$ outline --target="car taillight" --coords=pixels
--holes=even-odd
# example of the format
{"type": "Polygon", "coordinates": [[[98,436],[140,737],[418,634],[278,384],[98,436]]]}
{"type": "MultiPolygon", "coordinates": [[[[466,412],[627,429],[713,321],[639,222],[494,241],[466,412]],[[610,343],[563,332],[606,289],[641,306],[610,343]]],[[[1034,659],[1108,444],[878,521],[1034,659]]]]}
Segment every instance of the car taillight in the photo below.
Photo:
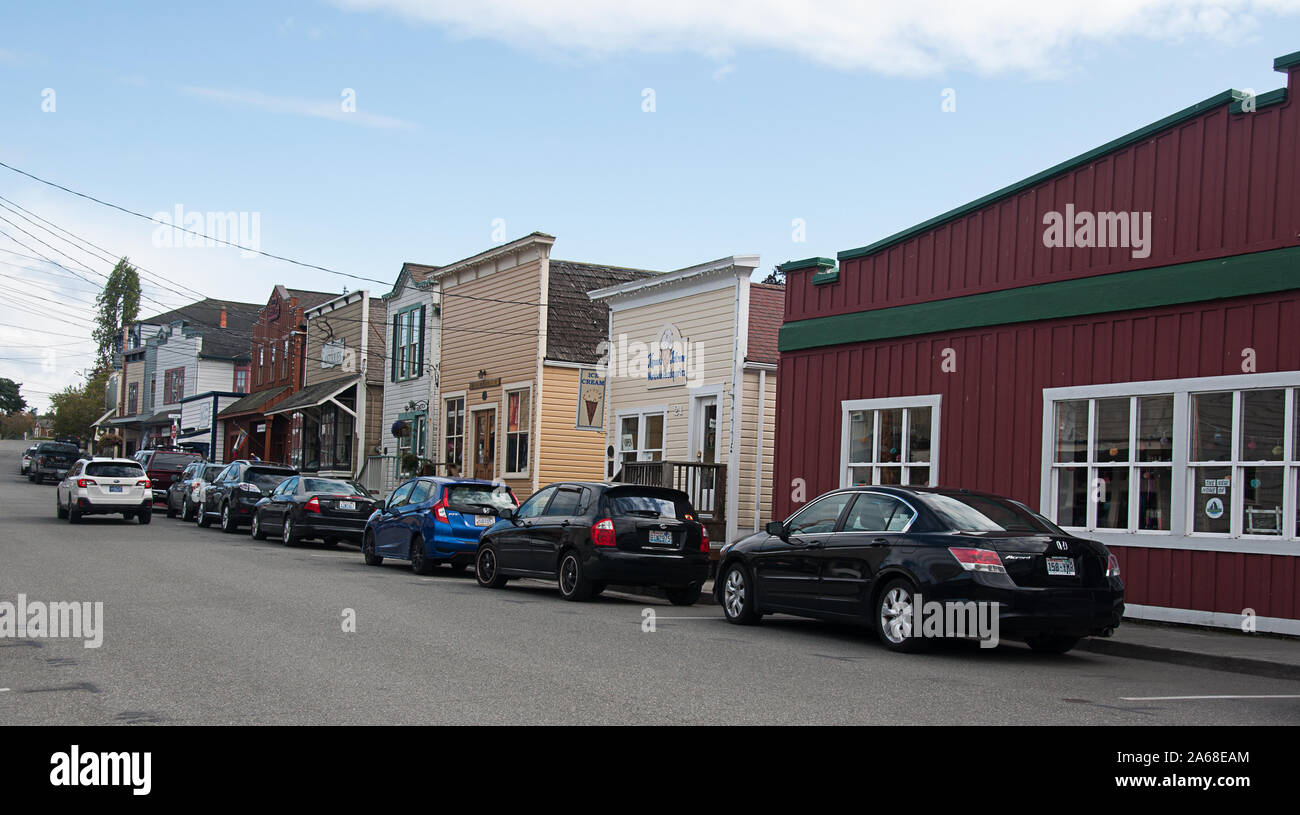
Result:
{"type": "Polygon", "coordinates": [[[701,524],[701,544],[700,551],[706,553],[710,552],[710,538],[707,529],[701,524]]]}
{"type": "Polygon", "coordinates": [[[95,483],[89,479],[82,478],[77,481],[77,488],[86,488],[90,486],[95,483]]]}
{"type": "Polygon", "coordinates": [[[591,535],[594,546],[605,546],[612,547],[616,545],[616,538],[614,524],[611,519],[606,518],[598,521],[591,527],[591,535]]]}
{"type": "Polygon", "coordinates": [[[1121,573],[1120,565],[1117,557],[1113,554],[1109,554],[1106,576],[1109,577],[1119,577],[1121,573]]]}
{"type": "Polygon", "coordinates": [[[433,505],[432,509],[437,520],[444,523],[449,523],[447,512],[448,503],[446,495],[445,495],[433,505]]]}
{"type": "Polygon", "coordinates": [[[136,483],[136,486],[147,488],[151,487],[151,481],[147,478],[143,479],[139,479],[136,483]]]}
{"type": "Polygon", "coordinates": [[[304,506],[305,511],[319,514],[321,510],[319,499],[317,496],[313,496],[304,506]]]}
{"type": "Polygon", "coordinates": [[[975,571],[1006,574],[1005,569],[997,552],[988,549],[972,548],[950,547],[950,552],[966,571],[975,571]]]}

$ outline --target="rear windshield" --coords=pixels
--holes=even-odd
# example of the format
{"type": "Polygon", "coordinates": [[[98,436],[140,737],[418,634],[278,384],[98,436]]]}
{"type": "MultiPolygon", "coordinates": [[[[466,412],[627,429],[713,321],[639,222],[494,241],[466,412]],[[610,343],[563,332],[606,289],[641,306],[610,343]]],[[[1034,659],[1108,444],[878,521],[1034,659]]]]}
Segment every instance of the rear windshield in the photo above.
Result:
{"type": "Polygon", "coordinates": [[[692,514],[689,503],[684,495],[679,497],[665,492],[639,491],[621,491],[607,496],[611,514],[622,516],[635,516],[655,518],[683,518],[692,514]]]}
{"type": "Polygon", "coordinates": [[[363,496],[368,495],[364,488],[357,484],[336,479],[306,478],[303,482],[303,491],[307,494],[338,495],[351,495],[363,496]]]}
{"type": "Polygon", "coordinates": [[[80,451],[76,446],[67,444],[51,443],[39,446],[38,451],[45,454],[70,455],[77,455],[80,451]]]}
{"type": "Polygon", "coordinates": [[[950,529],[963,532],[1004,532],[1042,534],[1063,534],[1061,530],[1041,516],[1012,501],[976,495],[931,493],[928,497],[929,503],[950,529]]]}
{"type": "Polygon", "coordinates": [[[291,471],[283,470],[272,470],[251,468],[246,472],[244,480],[256,486],[263,491],[267,491],[273,489],[286,479],[295,474],[291,471]]]}
{"type": "Polygon", "coordinates": [[[485,485],[453,485],[446,488],[448,506],[458,510],[472,512],[481,512],[484,507],[496,513],[503,509],[513,509],[518,505],[509,487],[501,486],[494,487],[485,485]]]}
{"type": "Polygon", "coordinates": [[[180,471],[196,460],[197,456],[192,454],[165,452],[155,453],[149,464],[150,469],[161,470],[171,470],[180,471]]]}
{"type": "Polygon", "coordinates": [[[105,462],[91,462],[86,465],[85,475],[100,477],[142,477],[144,473],[141,467],[137,464],[105,462]]]}
{"type": "Polygon", "coordinates": [[[209,465],[203,469],[201,477],[203,481],[208,483],[212,482],[215,478],[224,468],[222,465],[209,465]]]}

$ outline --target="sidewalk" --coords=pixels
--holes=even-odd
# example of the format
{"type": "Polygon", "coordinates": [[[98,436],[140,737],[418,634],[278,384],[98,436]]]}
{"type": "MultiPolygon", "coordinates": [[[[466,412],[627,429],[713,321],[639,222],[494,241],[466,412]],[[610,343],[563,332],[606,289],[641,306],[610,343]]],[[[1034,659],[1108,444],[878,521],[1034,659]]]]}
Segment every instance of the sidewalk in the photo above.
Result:
{"type": "Polygon", "coordinates": [[[1248,634],[1236,631],[1204,629],[1157,623],[1132,621],[1126,619],[1111,638],[1091,637],[1080,642],[1078,649],[1123,657],[1158,661],[1207,669],[1227,671],[1281,679],[1300,680],[1300,639],[1264,634],[1248,634]]]}

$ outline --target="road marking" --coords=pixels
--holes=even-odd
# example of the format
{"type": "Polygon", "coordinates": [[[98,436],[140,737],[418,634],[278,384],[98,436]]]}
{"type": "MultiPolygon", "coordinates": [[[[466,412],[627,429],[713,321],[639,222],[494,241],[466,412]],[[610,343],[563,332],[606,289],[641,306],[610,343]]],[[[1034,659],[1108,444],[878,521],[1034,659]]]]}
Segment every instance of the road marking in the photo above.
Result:
{"type": "Polygon", "coordinates": [[[1120,697],[1124,701],[1175,701],[1198,700],[1236,700],[1259,699],[1300,699],[1300,694],[1292,694],[1288,695],[1279,694],[1275,695],[1204,695],[1182,696],[1136,697],[1120,697]]]}
{"type": "Polygon", "coordinates": [[[11,690],[10,688],[0,688],[0,692],[7,692],[11,690]]]}

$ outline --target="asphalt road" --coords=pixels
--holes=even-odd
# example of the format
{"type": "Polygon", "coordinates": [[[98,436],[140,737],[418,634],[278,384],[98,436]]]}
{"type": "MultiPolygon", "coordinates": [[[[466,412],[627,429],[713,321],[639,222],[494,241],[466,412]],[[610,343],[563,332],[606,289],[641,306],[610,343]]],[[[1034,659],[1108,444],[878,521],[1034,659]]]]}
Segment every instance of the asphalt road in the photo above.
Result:
{"type": "Polygon", "coordinates": [[[0,638],[0,724],[751,723],[829,723],[1300,724],[1300,699],[1125,701],[1125,697],[1300,694],[1300,683],[1079,652],[1057,657],[1036,654],[1015,643],[988,650],[953,645],[919,656],[889,654],[862,630],[776,616],[751,629],[728,625],[715,605],[676,608],[662,601],[617,594],[586,604],[564,603],[550,585],[525,580],[496,591],[478,588],[470,574],[418,577],[402,564],[366,567],[356,547],[311,545],[292,548],[165,518],[160,512],[147,527],[113,518],[90,518],[77,527],[54,518],[54,486],[36,486],[17,475],[21,443],[0,441],[0,600],[103,601],[105,618],[103,647],[87,650],[80,640],[0,638]],[[642,610],[656,611],[656,632],[642,631],[642,610]],[[342,631],[344,609],[355,610],[357,631],[342,631]]]}

